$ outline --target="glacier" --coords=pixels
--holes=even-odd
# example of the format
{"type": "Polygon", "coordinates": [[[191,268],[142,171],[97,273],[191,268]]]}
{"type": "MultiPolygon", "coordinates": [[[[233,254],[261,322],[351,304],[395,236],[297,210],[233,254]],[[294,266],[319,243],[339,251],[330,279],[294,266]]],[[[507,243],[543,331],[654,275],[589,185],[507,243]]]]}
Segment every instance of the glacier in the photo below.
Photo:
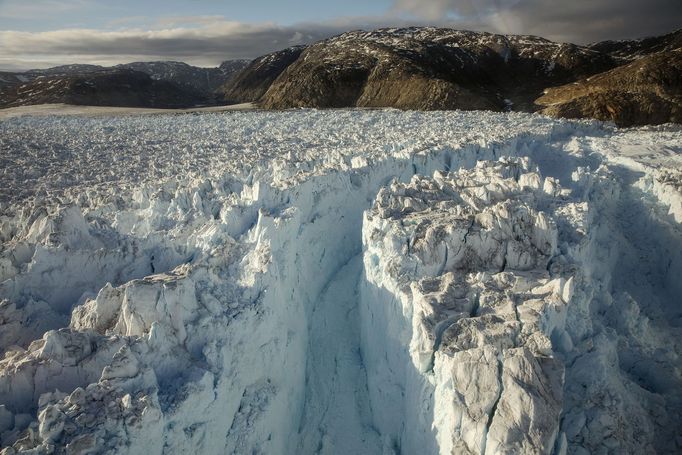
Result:
{"type": "Polygon", "coordinates": [[[672,125],[623,130],[597,122],[572,122],[519,113],[461,112],[405,112],[394,110],[299,110],[155,115],[14,117],[0,121],[0,352],[0,453],[317,453],[321,454],[506,453],[675,453],[682,449],[682,300],[682,129],[672,125]]]}

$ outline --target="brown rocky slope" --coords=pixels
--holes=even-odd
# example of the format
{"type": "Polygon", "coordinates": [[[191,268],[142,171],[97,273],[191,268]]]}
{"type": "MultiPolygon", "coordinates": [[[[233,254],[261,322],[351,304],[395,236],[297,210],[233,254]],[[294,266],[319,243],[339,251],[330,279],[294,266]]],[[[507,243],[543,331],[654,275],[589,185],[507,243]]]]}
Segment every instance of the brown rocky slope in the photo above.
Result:
{"type": "Polygon", "coordinates": [[[146,73],[124,69],[112,69],[83,74],[39,77],[33,80],[7,88],[0,93],[0,107],[11,107],[27,105],[60,103],[78,105],[165,108],[181,108],[194,106],[206,100],[201,94],[167,81],[153,79],[146,73]]]}
{"type": "Polygon", "coordinates": [[[674,50],[682,47],[682,29],[663,35],[631,40],[620,40],[616,41],[610,40],[595,43],[588,45],[590,49],[607,54],[622,63],[627,63],[637,59],[654,53],[674,50]]]}
{"type": "Polygon", "coordinates": [[[270,86],[275,79],[291,64],[296,61],[304,50],[306,46],[295,46],[283,50],[264,55],[255,59],[244,69],[234,77],[216,90],[216,96],[226,104],[231,104],[256,101],[260,99],[270,86]]]}
{"type": "Polygon", "coordinates": [[[529,109],[545,87],[560,84],[612,68],[616,64],[610,56],[581,46],[556,43],[534,36],[510,36],[428,27],[349,32],[312,45],[305,49],[297,59],[282,71],[259,100],[264,108],[319,107],[393,107],[407,109],[482,109],[503,110],[513,105],[518,109],[529,109]]]}
{"type": "Polygon", "coordinates": [[[574,83],[548,89],[536,102],[541,108],[541,112],[548,115],[569,118],[582,118],[587,117],[607,121],[612,121],[619,126],[630,126],[671,122],[682,123],[682,47],[675,50],[655,53],[614,69],[574,83]]]}

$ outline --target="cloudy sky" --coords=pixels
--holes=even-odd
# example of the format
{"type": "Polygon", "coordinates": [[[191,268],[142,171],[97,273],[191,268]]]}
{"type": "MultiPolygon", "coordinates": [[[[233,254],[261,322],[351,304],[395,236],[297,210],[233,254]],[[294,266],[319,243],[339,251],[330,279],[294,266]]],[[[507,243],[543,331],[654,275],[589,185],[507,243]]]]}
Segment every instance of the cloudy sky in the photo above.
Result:
{"type": "Polygon", "coordinates": [[[634,38],[666,33],[682,26],[682,0],[346,0],[340,1],[294,0],[0,0],[0,69],[11,70],[45,67],[68,63],[90,63],[106,65],[133,61],[178,60],[201,66],[215,66],[225,59],[251,58],[295,44],[308,43],[349,30],[408,25],[435,25],[502,33],[535,34],[559,41],[585,43],[606,39],[634,38]]]}

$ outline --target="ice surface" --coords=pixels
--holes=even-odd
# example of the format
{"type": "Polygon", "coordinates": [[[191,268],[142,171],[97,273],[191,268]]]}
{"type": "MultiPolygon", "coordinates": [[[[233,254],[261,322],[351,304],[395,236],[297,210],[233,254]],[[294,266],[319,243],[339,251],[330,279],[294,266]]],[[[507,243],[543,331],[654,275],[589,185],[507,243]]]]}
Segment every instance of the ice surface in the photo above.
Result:
{"type": "Polygon", "coordinates": [[[5,453],[476,453],[673,453],[681,449],[682,363],[679,357],[682,321],[682,257],[680,163],[682,131],[672,126],[621,131],[599,123],[562,121],[510,112],[301,111],[106,117],[25,117],[0,120],[0,350],[0,440],[5,453]]]}
{"type": "Polygon", "coordinates": [[[545,181],[526,159],[503,159],[498,162],[480,161],[474,169],[448,173],[436,172],[433,178],[414,176],[408,185],[395,182],[381,190],[363,225],[364,260],[367,279],[361,303],[371,399],[382,408],[397,405],[405,411],[375,416],[380,433],[391,436],[407,453],[414,453],[427,443],[421,439],[434,432],[436,446],[442,453],[550,453],[559,430],[564,366],[553,356],[551,334],[564,331],[567,305],[571,299],[574,275],[564,271],[548,272],[550,260],[564,260],[557,250],[558,232],[552,212],[555,206],[567,207],[575,202],[555,195],[564,193],[548,177],[545,181]],[[388,394],[383,386],[396,380],[395,372],[406,368],[405,379],[397,378],[397,393],[388,394]],[[381,342],[390,333],[400,335],[394,347],[381,342]],[[428,424],[421,431],[403,432],[401,428],[428,424]],[[419,417],[409,422],[395,421],[396,416],[419,417]]]}
{"type": "Polygon", "coordinates": [[[366,378],[361,351],[357,303],[357,286],[362,269],[362,262],[360,256],[356,256],[333,277],[323,291],[311,317],[310,326],[311,341],[307,361],[306,400],[300,429],[301,441],[296,453],[343,454],[381,453],[381,445],[378,434],[372,425],[367,390],[366,378]]]}

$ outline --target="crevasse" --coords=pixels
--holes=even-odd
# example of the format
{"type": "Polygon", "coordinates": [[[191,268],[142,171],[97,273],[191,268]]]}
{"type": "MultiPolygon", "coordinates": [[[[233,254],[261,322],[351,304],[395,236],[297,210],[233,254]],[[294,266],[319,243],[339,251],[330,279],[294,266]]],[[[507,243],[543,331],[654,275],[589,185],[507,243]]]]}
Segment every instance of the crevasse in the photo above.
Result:
{"type": "MultiPolygon", "coordinates": [[[[674,254],[648,255],[680,244],[679,228],[650,195],[634,187],[640,176],[628,168],[609,165],[607,155],[575,144],[574,138],[602,131],[553,121],[530,134],[522,129],[497,142],[430,144],[409,152],[388,147],[379,156],[328,156],[324,167],[313,161],[275,162],[264,169],[254,166],[243,179],[209,179],[186,188],[181,185],[151,185],[131,204],[47,210],[38,224],[16,217],[2,225],[8,251],[21,251],[25,244],[36,246],[34,253],[8,259],[3,287],[3,312],[19,319],[43,306],[72,320],[67,328],[3,347],[8,352],[1,365],[2,445],[42,452],[102,448],[113,452],[290,453],[445,453],[456,450],[484,453],[514,452],[517,417],[535,422],[531,447],[540,452],[615,450],[667,450],[675,419],[679,417],[679,381],[673,349],[663,349],[676,335],[674,294],[681,259],[674,254]],[[415,230],[413,236],[387,235],[408,218],[369,218],[394,188],[432,185],[449,177],[434,171],[462,171],[461,178],[473,178],[471,194],[449,189],[444,197],[424,198],[418,190],[403,200],[411,213],[447,214],[468,204],[481,211],[508,189],[497,180],[477,182],[477,161],[496,162],[502,156],[530,156],[531,162],[500,172],[536,200],[521,211],[503,251],[486,245],[480,232],[501,233],[485,218],[474,224],[464,217],[461,231],[415,230]],[[53,261],[35,253],[42,248],[69,264],[75,251],[102,264],[123,264],[136,256],[139,270],[84,281],[76,287],[84,293],[73,312],[49,301],[50,283],[28,296],[22,291],[53,261]],[[487,260],[462,262],[461,246],[475,241],[487,260]],[[654,351],[654,365],[668,368],[662,379],[647,376],[640,363],[654,351]],[[530,407],[523,398],[534,395],[516,383],[549,386],[530,407]],[[634,276],[650,289],[648,300],[630,284],[634,276]],[[633,204],[649,217],[628,223],[633,204]],[[514,243],[525,235],[531,238],[535,253],[514,243]],[[651,233],[650,245],[637,244],[642,231],[651,233]],[[608,239],[615,234],[625,239],[616,246],[608,239]],[[550,200],[564,198],[565,205],[551,206],[550,200]],[[651,259],[640,263],[631,259],[639,254],[651,259]],[[623,425],[624,416],[635,417],[631,426],[623,425]],[[467,370],[464,356],[478,367],[467,370]],[[482,395],[466,387],[487,389],[482,395]]],[[[406,120],[414,125],[431,125],[398,113],[353,113],[347,120],[357,129],[406,120]]],[[[315,119],[322,131],[334,130],[324,114],[303,112],[296,121],[315,119]]],[[[33,338],[65,325],[56,316],[51,324],[32,327],[33,338]]],[[[68,281],[74,273],[57,268],[48,273],[68,281]]]]}

